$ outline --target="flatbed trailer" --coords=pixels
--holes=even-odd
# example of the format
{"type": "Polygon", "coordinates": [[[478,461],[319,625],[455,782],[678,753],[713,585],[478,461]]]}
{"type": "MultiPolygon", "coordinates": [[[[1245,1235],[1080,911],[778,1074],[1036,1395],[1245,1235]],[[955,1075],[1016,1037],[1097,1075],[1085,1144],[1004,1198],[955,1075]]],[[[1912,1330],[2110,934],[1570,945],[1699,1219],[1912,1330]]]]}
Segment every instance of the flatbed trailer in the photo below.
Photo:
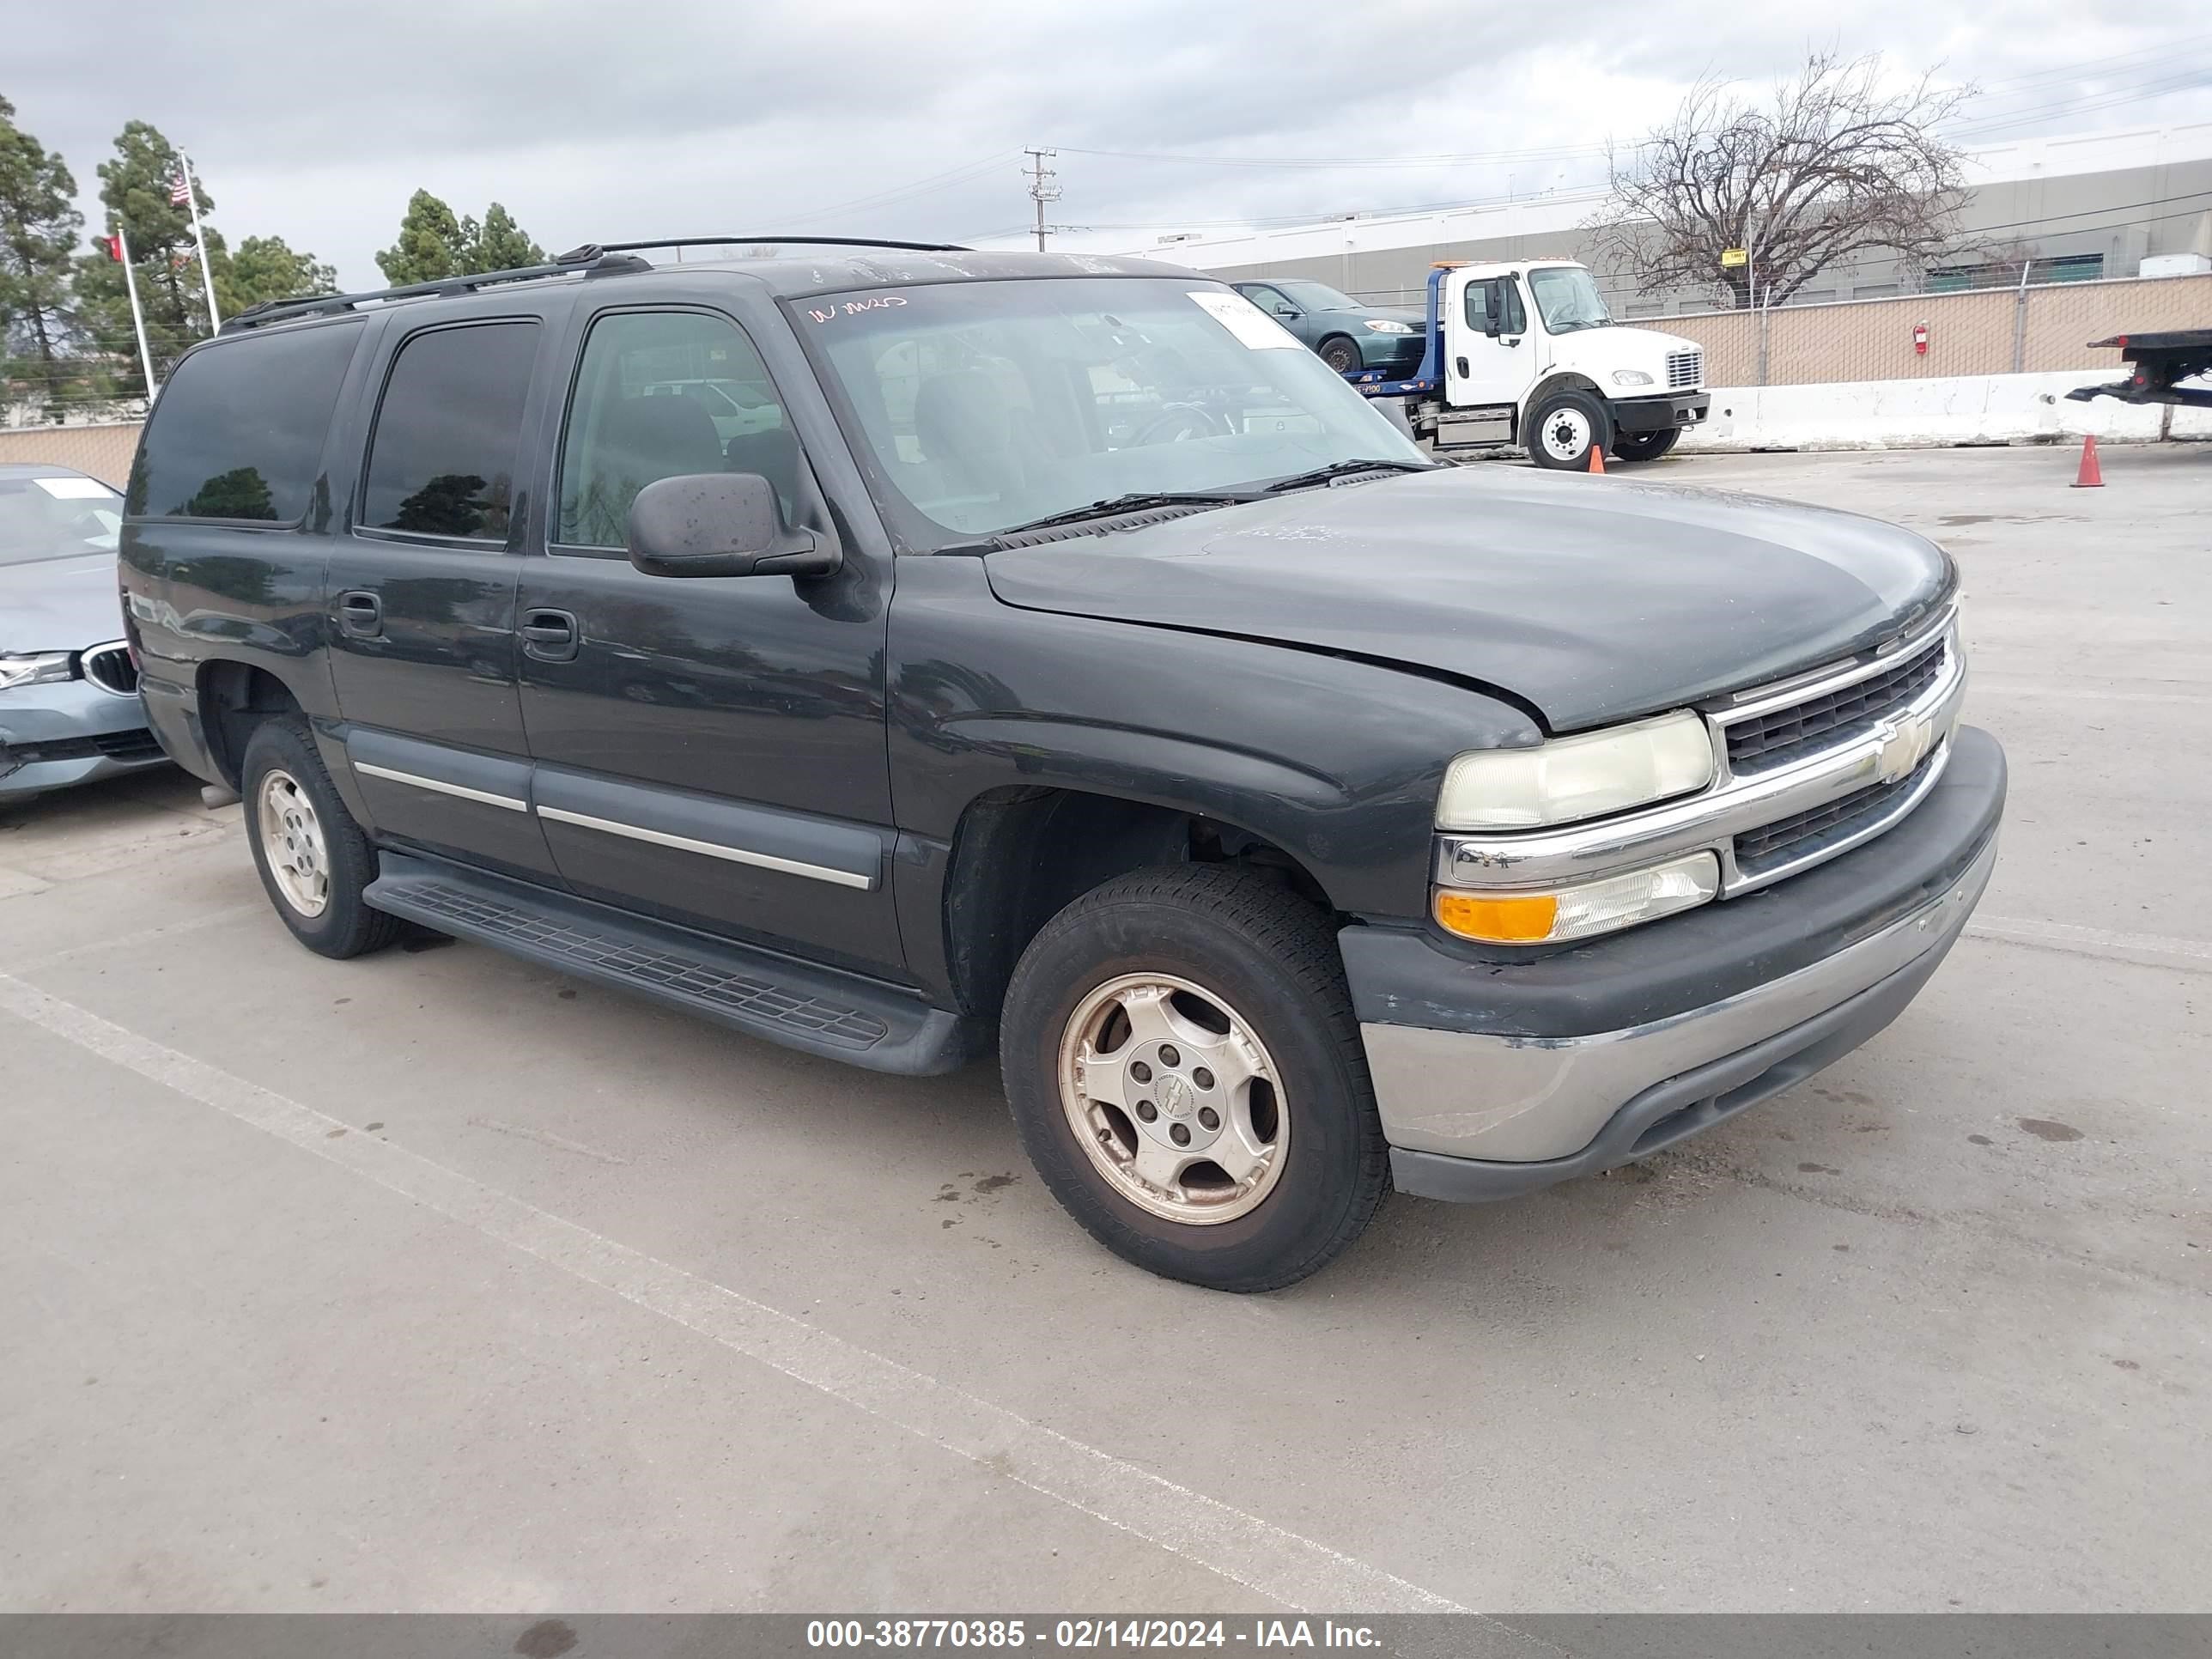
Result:
{"type": "Polygon", "coordinates": [[[2179,382],[2212,374],[2212,328],[2120,335],[2091,343],[2094,348],[2118,349],[2133,368],[2128,379],[2107,385],[2077,388],[2066,394],[2070,400],[2088,401],[2101,396],[2135,404],[2166,404],[2187,407],[2212,407],[2212,386],[2183,386],[2179,382]]]}

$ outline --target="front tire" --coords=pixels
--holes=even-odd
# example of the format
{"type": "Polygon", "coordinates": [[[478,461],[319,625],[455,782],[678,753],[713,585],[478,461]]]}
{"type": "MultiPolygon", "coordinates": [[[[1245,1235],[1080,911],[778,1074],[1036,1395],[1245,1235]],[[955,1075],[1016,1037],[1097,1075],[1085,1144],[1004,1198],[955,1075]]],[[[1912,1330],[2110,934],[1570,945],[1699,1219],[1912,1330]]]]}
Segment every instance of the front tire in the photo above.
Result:
{"type": "Polygon", "coordinates": [[[1343,337],[1333,337],[1322,342],[1316,349],[1324,362],[1334,372],[1340,374],[1348,374],[1361,368],[1361,359],[1358,346],[1351,340],[1343,337]]]}
{"type": "Polygon", "coordinates": [[[1018,962],[1001,1016],[1001,1060],[1006,1091],[1023,1146],[1047,1186],[1082,1225],[1113,1252],[1156,1274],[1241,1293],[1279,1289],[1311,1274],[1346,1249],[1371,1219],[1388,1188],[1388,1157],[1334,933],[1320,910],[1248,871],[1181,865],[1135,872],[1080,896],[1044,926],[1018,962]]]}
{"type": "Polygon", "coordinates": [[[1588,471],[1593,450],[1607,448],[1613,438],[1610,420],[1602,401],[1589,392],[1569,387],[1547,396],[1532,412],[1523,429],[1523,441],[1534,463],[1549,470],[1588,471]]]}
{"type": "Polygon", "coordinates": [[[1640,433],[1615,434],[1611,447],[1612,454],[1623,463],[1641,464],[1657,460],[1672,451],[1680,435],[1680,428],[1669,427],[1640,433]]]}
{"type": "Polygon", "coordinates": [[[296,939],[320,955],[342,960],[381,948],[398,938],[404,925],[398,918],[368,907],[361,896],[377,874],[377,856],[330,780],[305,721],[297,716],[277,716],[259,722],[246,744],[241,771],[241,795],[252,854],[273,907],[296,939]]]}

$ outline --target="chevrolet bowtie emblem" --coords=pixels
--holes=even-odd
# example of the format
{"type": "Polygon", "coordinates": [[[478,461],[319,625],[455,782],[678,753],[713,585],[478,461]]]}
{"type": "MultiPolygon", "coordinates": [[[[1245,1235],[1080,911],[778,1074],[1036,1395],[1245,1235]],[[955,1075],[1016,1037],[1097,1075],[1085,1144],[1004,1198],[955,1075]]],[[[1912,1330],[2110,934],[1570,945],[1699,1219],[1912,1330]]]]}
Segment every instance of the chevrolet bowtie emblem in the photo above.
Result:
{"type": "Polygon", "coordinates": [[[1876,722],[1875,733],[1879,744],[1876,760],[1876,775],[1882,782],[1893,782],[1908,776],[1917,769],[1933,746],[1935,733],[1932,721],[1923,714],[1899,720],[1883,720],[1876,722]]]}

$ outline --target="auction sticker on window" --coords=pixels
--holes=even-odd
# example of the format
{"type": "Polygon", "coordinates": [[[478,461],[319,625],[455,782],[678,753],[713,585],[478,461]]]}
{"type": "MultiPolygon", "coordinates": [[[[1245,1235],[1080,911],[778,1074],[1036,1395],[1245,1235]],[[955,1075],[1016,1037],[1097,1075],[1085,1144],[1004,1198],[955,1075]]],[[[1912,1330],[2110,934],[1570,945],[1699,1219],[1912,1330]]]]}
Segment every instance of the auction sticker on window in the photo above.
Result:
{"type": "Polygon", "coordinates": [[[31,482],[52,496],[60,499],[92,499],[103,498],[115,493],[107,486],[91,477],[34,477],[31,482]]]}
{"type": "Polygon", "coordinates": [[[1241,343],[1252,349],[1304,349],[1297,338],[1243,297],[1237,294],[1215,290],[1189,291],[1188,297],[1231,332],[1241,343]]]}

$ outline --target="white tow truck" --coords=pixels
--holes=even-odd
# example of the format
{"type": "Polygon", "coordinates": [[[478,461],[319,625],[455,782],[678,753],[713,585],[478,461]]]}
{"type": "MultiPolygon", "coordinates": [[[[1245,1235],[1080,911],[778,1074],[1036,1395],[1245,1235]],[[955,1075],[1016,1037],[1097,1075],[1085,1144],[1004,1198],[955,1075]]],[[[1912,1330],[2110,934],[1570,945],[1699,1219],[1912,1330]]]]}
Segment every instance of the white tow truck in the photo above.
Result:
{"type": "Polygon", "coordinates": [[[1427,345],[1421,364],[1410,379],[1391,380],[1385,369],[1352,371],[1345,377],[1370,398],[1401,400],[1413,434],[1443,453],[1518,443],[1539,465],[1559,470],[1587,470],[1596,450],[1626,463],[1655,460],[1672,449],[1681,430],[1705,420],[1710,405],[1701,346],[1688,338],[1614,324],[1587,267],[1560,258],[1477,264],[1439,262],[1427,282],[1427,345]]]}

